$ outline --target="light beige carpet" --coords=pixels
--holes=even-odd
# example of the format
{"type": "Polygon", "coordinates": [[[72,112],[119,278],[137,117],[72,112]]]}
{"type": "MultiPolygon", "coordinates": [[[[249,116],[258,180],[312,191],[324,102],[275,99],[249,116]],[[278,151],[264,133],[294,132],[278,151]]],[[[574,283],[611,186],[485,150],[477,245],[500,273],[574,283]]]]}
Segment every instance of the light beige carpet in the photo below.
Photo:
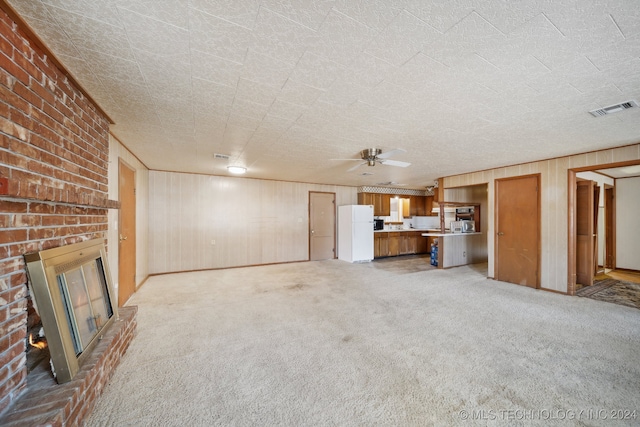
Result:
{"type": "MultiPolygon", "coordinates": [[[[406,274],[376,268],[375,263],[354,265],[336,260],[156,276],[149,279],[129,303],[139,306],[137,335],[117,369],[87,424],[91,426],[200,426],[218,425],[253,426],[486,425],[610,425],[613,411],[640,411],[640,310],[592,300],[544,292],[486,279],[481,265],[406,274]]],[[[640,417],[621,424],[638,425],[640,417]]]]}

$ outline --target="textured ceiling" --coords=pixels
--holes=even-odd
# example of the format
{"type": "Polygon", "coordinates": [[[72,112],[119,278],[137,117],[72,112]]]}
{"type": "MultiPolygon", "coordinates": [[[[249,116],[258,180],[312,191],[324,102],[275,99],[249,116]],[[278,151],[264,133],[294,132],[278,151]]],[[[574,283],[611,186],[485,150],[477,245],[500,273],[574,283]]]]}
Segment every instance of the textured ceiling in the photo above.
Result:
{"type": "Polygon", "coordinates": [[[640,97],[640,8],[637,0],[488,0],[7,0],[114,121],[112,132],[151,169],[225,175],[228,164],[248,166],[247,177],[368,186],[390,181],[422,189],[438,177],[640,142],[640,107],[594,119],[588,111],[640,97]],[[379,165],[348,171],[356,162],[331,159],[358,158],[360,150],[370,147],[407,150],[391,159],[411,163],[407,168],[379,165]],[[229,154],[230,160],[213,159],[214,153],[229,154]]]}

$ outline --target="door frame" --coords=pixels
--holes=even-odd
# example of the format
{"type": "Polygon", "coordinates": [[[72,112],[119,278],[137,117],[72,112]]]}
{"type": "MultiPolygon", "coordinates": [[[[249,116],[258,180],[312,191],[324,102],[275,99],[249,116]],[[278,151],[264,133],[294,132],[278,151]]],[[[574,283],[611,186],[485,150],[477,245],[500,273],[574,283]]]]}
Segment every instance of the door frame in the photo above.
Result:
{"type": "MultiPolygon", "coordinates": [[[[576,219],[576,211],[577,207],[576,202],[576,190],[577,178],[576,174],[579,172],[596,171],[600,169],[604,169],[628,166],[640,165],[640,160],[631,160],[629,161],[615,162],[583,167],[573,168],[568,170],[568,186],[567,190],[568,198],[568,248],[567,255],[568,274],[567,295],[575,295],[576,291],[576,258],[577,242],[576,219]]],[[[615,227],[615,217],[614,219],[614,229],[615,227]]]]}
{"type": "Polygon", "coordinates": [[[333,215],[334,219],[333,242],[333,259],[337,259],[337,207],[336,192],[309,191],[308,194],[308,234],[308,254],[307,261],[311,261],[311,200],[312,194],[329,194],[333,195],[333,215]]]}
{"type": "MultiPolygon", "coordinates": [[[[541,289],[541,225],[542,221],[541,214],[541,174],[539,173],[532,174],[520,175],[495,179],[494,184],[494,232],[498,229],[499,205],[499,192],[498,190],[499,182],[503,181],[535,177],[537,181],[537,198],[536,202],[537,206],[537,218],[536,231],[537,237],[536,284],[535,289],[541,289]]],[[[494,275],[497,281],[499,279],[498,275],[499,267],[499,247],[498,240],[494,235],[494,275]]]]}
{"type": "Polygon", "coordinates": [[[607,267],[611,269],[615,268],[616,262],[616,206],[615,202],[616,194],[616,187],[606,184],[605,183],[604,188],[604,257],[603,267],[606,271],[607,267]],[[611,192],[613,201],[609,202],[608,195],[609,190],[611,192]],[[611,226],[609,232],[607,232],[609,223],[611,220],[611,226]],[[609,258],[611,262],[608,262],[609,258]]]}

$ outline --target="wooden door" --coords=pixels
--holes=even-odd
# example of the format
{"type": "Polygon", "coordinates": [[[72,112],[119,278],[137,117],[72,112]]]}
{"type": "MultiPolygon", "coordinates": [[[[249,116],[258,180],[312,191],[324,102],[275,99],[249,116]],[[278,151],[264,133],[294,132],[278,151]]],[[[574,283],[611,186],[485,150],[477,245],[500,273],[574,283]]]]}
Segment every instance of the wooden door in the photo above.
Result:
{"type": "Polygon", "coordinates": [[[118,306],[123,306],[135,291],[136,283],[136,207],[135,180],[135,170],[129,167],[121,159],[119,165],[119,196],[121,205],[119,212],[119,263],[118,306]]]}
{"type": "Polygon", "coordinates": [[[539,188],[540,174],[496,180],[496,216],[495,220],[496,230],[495,250],[496,254],[496,279],[498,280],[536,288],[540,287],[539,277],[540,265],[540,201],[539,188]]]}
{"type": "Polygon", "coordinates": [[[335,193],[309,192],[309,199],[309,260],[315,260],[334,259],[336,254],[335,247],[336,241],[335,237],[336,233],[336,216],[335,193]]]}
{"type": "Polygon", "coordinates": [[[595,270],[594,261],[594,237],[595,233],[594,226],[594,193],[595,185],[594,181],[586,180],[579,180],[576,184],[576,234],[577,238],[576,243],[576,283],[588,286],[592,285],[595,270]]]}
{"type": "Polygon", "coordinates": [[[606,184],[605,183],[604,190],[604,223],[605,256],[604,263],[604,267],[608,269],[615,269],[615,188],[606,184]]]}

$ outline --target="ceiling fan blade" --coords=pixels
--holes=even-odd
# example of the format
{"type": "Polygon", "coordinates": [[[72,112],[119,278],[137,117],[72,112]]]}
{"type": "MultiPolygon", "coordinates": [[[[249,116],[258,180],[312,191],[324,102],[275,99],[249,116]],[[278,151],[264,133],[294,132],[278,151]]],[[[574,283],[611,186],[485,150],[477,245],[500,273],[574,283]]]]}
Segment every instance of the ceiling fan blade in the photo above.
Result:
{"type": "Polygon", "coordinates": [[[407,167],[411,165],[411,163],[401,161],[389,160],[384,160],[384,159],[379,161],[380,163],[385,165],[390,166],[407,167]]]}
{"type": "Polygon", "coordinates": [[[379,159],[386,159],[393,156],[398,155],[396,154],[406,153],[406,150],[398,148],[380,154],[376,157],[379,159]]]}
{"type": "Polygon", "coordinates": [[[361,166],[365,164],[367,164],[367,162],[362,162],[364,163],[361,163],[347,170],[347,172],[350,172],[355,170],[361,166]]]}
{"type": "Polygon", "coordinates": [[[360,161],[361,163],[362,159],[354,159],[350,158],[352,159],[328,159],[331,161],[360,161]]]}

